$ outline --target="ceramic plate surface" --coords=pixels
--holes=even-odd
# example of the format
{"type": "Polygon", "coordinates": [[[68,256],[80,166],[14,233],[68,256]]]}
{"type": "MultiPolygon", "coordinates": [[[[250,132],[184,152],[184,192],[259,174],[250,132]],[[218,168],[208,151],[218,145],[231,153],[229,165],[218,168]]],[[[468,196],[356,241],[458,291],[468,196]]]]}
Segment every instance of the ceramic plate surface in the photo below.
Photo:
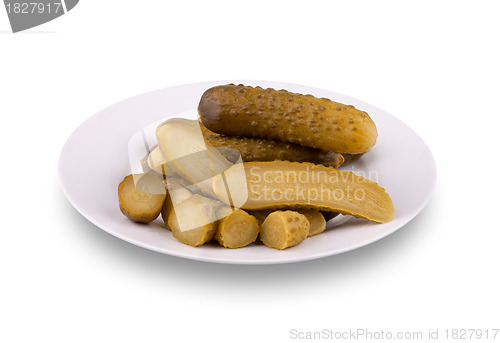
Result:
{"type": "Polygon", "coordinates": [[[325,90],[300,85],[266,81],[215,81],[177,86],[154,91],[127,99],[105,109],[86,120],[69,138],[60,154],[59,171],[63,190],[71,203],[84,217],[105,231],[123,240],[151,250],[180,257],[209,262],[241,264],[262,264],[285,263],[315,259],[356,249],[378,240],[401,228],[419,213],[428,201],[434,188],[436,177],[436,168],[431,152],[421,138],[411,129],[395,117],[380,109],[353,98],[325,90]],[[359,160],[341,168],[369,178],[385,188],[392,199],[396,210],[396,218],[388,224],[378,224],[346,216],[340,216],[329,222],[327,230],[322,234],[308,238],[297,246],[280,251],[256,243],[241,249],[226,249],[212,243],[195,248],[180,243],[162,225],[161,219],[146,225],[133,223],[123,216],[118,207],[117,185],[135,168],[129,157],[129,143],[134,135],[160,121],[179,116],[195,119],[197,106],[204,91],[213,86],[232,82],[277,89],[329,98],[335,101],[353,105],[360,110],[367,111],[376,124],[379,134],[376,146],[359,160]]]}

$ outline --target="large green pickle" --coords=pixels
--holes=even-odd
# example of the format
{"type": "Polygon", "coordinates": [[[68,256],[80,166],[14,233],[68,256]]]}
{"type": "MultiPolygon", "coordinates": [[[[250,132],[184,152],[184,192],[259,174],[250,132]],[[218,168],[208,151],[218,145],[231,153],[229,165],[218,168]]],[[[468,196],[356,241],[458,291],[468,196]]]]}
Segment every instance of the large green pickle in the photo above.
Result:
{"type": "Polygon", "coordinates": [[[367,113],[359,110],[351,105],[346,105],[324,98],[317,98],[311,95],[303,95],[286,91],[230,84],[211,88],[204,92],[199,103],[198,111],[203,124],[210,130],[217,133],[233,136],[257,137],[299,144],[305,146],[339,153],[356,154],[366,153],[375,145],[378,133],[375,124],[367,113]]]}

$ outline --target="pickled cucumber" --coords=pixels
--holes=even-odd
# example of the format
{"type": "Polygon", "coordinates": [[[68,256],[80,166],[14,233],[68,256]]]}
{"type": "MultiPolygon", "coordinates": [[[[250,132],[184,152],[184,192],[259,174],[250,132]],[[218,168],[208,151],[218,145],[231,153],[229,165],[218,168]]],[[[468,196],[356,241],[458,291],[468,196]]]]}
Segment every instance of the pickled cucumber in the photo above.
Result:
{"type": "Polygon", "coordinates": [[[308,235],[310,227],[309,221],[304,215],[294,211],[276,211],[269,214],[261,226],[260,238],[265,245],[269,247],[281,250],[301,243],[308,235]]]}
{"type": "MultiPolygon", "coordinates": [[[[308,237],[316,235],[322,232],[326,229],[326,219],[323,214],[319,211],[315,210],[303,209],[294,209],[294,211],[303,214],[309,220],[310,226],[308,237]]],[[[265,210],[245,210],[257,219],[259,226],[264,222],[268,215],[275,211],[277,211],[273,209],[269,209],[265,210]]]]}
{"type": "Polygon", "coordinates": [[[222,156],[219,151],[205,142],[199,124],[196,120],[190,120],[179,118],[172,118],[163,123],[157,128],[156,133],[160,150],[167,163],[184,179],[195,185],[208,195],[213,195],[211,184],[211,178],[232,165],[232,163],[222,156]]]}
{"type": "Polygon", "coordinates": [[[171,178],[163,180],[167,184],[168,190],[167,195],[161,210],[161,215],[165,225],[167,229],[171,230],[168,224],[168,218],[170,214],[178,204],[192,196],[193,194],[191,191],[184,187],[182,185],[183,180],[176,178],[171,178]]]}
{"type": "Polygon", "coordinates": [[[322,211],[337,212],[362,218],[381,223],[389,222],[394,218],[395,210],[391,199],[384,189],[380,187],[376,183],[350,172],[340,171],[334,168],[308,163],[301,163],[285,161],[275,161],[273,162],[246,162],[234,165],[223,173],[224,178],[220,175],[213,180],[213,188],[216,195],[224,192],[225,183],[233,186],[232,192],[247,192],[248,198],[241,208],[251,210],[259,209],[302,208],[308,208],[322,211]],[[241,184],[233,175],[246,174],[246,184],[241,184]]]}
{"type": "Polygon", "coordinates": [[[220,219],[214,238],[221,245],[227,248],[240,248],[248,245],[256,240],[260,231],[259,225],[256,218],[241,209],[232,209],[229,207],[222,207],[218,212],[220,219]]]}
{"type": "Polygon", "coordinates": [[[167,162],[163,156],[158,146],[156,144],[146,155],[141,161],[141,164],[145,172],[152,170],[160,174],[167,176],[171,176],[175,175],[175,171],[167,162]]]}
{"type": "Polygon", "coordinates": [[[183,201],[175,206],[175,211],[171,211],[168,218],[168,226],[171,230],[174,237],[182,243],[193,246],[199,246],[209,241],[214,237],[218,224],[216,212],[223,204],[219,202],[196,194],[183,201]]]}
{"type": "Polygon", "coordinates": [[[310,226],[309,232],[307,236],[308,237],[314,236],[319,234],[326,230],[326,221],[323,215],[319,211],[311,209],[310,210],[300,209],[295,211],[297,212],[304,215],[308,219],[310,226]]]}
{"type": "Polygon", "coordinates": [[[202,132],[206,140],[215,147],[228,147],[239,151],[244,162],[259,161],[264,161],[285,160],[299,162],[310,162],[338,168],[344,162],[344,157],[340,154],[330,151],[326,151],[302,146],[297,144],[284,142],[276,140],[260,138],[229,136],[215,133],[209,130],[203,125],[201,125],[202,132]]]}
{"type": "Polygon", "coordinates": [[[158,217],[161,211],[166,195],[166,189],[161,180],[149,173],[144,174],[132,174],[125,177],[118,187],[119,207],[122,213],[131,220],[135,222],[145,223],[149,223],[158,217]]]}
{"type": "Polygon", "coordinates": [[[263,210],[245,210],[246,212],[250,214],[256,218],[259,226],[262,225],[262,224],[269,214],[277,210],[273,209],[265,209],[263,210]]]}
{"type": "Polygon", "coordinates": [[[279,140],[319,149],[341,153],[359,154],[367,152],[375,145],[378,133],[375,124],[367,113],[359,110],[351,105],[346,105],[323,98],[317,98],[311,95],[303,95],[289,92],[285,90],[264,89],[260,88],[233,84],[209,88],[202,96],[199,104],[198,111],[203,124],[211,131],[232,136],[239,136],[256,137],[279,140]]]}

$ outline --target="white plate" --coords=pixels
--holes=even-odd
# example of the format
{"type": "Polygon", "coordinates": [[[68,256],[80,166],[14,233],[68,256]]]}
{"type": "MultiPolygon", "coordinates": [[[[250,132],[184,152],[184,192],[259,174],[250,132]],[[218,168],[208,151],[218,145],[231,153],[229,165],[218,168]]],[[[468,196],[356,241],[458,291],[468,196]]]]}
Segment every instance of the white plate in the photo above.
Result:
{"type": "Polygon", "coordinates": [[[240,264],[263,264],[286,263],[315,259],[355,249],[381,239],[405,225],[421,211],[429,199],[435,184],[436,176],[435,164],[431,152],[419,136],[405,124],[382,110],[358,100],[329,91],[300,85],[265,81],[215,81],[170,87],[130,98],[104,109],[87,120],[70,136],[61,153],[59,164],[59,171],[63,189],[68,199],[81,214],[98,227],[123,240],[151,250],[180,257],[203,261],[240,264]],[[307,93],[352,105],[369,113],[377,126],[379,136],[376,146],[358,161],[341,168],[369,177],[386,189],[395,204],[396,216],[392,223],[376,224],[365,220],[342,216],[329,222],[329,228],[324,233],[307,239],[297,246],[280,251],[257,244],[235,250],[222,248],[214,243],[195,248],[180,243],[157,221],[146,225],[136,224],[125,218],[118,208],[117,185],[131,170],[127,146],[130,138],[139,130],[159,120],[177,116],[186,111],[194,117],[199,100],[203,92],[212,86],[233,82],[287,90],[300,93],[307,93]]]}

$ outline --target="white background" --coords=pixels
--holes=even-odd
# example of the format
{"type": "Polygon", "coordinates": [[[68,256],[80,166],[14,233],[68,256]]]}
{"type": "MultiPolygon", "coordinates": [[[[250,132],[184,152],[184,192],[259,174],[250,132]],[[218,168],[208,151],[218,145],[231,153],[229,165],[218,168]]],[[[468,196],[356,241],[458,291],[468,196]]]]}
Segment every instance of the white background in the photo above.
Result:
{"type": "Polygon", "coordinates": [[[191,342],[208,340],[222,342],[291,342],[290,329],[302,331],[365,329],[376,331],[421,331],[469,328],[486,329],[499,328],[499,227],[498,174],[500,66],[498,2],[494,1],[178,1],[82,0],[70,13],[56,20],[23,33],[11,34],[4,8],[0,8],[0,93],[2,177],[0,259],[0,342],[191,342]],[[417,131],[433,151],[438,170],[438,182],[432,199],[418,217],[396,233],[372,245],[350,252],[314,261],[286,265],[256,266],[219,265],[180,259],[145,250],[114,238],[85,220],[65,199],[58,180],[57,167],[60,150],[71,132],[95,112],[125,98],[159,88],[186,83],[221,79],[261,79],[298,83],[346,94],[386,110],[417,131]]]}

